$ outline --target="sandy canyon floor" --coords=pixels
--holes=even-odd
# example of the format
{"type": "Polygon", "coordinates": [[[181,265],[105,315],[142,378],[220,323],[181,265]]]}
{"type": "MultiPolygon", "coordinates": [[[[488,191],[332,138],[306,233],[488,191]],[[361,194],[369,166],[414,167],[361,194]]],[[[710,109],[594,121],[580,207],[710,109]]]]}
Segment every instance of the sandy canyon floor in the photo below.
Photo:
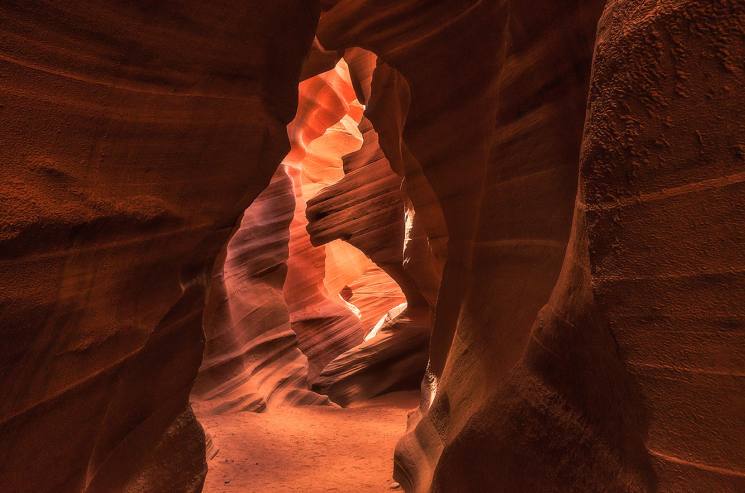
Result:
{"type": "Polygon", "coordinates": [[[417,393],[407,392],[387,395],[356,407],[346,409],[325,407],[274,408],[263,413],[240,413],[216,416],[202,416],[195,407],[201,423],[213,442],[204,493],[274,493],[297,492],[379,493],[391,491],[392,457],[396,442],[405,430],[407,412],[417,406],[417,393]]]}

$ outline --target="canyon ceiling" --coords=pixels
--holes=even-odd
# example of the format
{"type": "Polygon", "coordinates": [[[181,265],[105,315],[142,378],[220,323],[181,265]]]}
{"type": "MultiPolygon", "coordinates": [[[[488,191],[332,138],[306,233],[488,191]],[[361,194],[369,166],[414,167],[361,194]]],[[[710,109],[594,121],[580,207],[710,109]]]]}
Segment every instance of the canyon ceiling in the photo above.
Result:
{"type": "Polygon", "coordinates": [[[194,413],[219,414],[299,405],[342,406],[421,383],[422,396],[390,460],[396,480],[408,492],[741,492],[745,490],[745,8],[743,0],[322,0],[0,1],[0,492],[200,492],[206,476],[208,440],[194,413]]]}

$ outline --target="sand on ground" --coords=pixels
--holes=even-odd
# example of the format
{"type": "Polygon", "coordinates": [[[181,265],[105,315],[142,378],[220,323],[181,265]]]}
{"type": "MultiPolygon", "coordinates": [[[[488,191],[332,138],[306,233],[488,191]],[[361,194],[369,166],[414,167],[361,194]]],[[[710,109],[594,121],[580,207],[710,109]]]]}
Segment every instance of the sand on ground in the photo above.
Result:
{"type": "Polygon", "coordinates": [[[206,432],[212,440],[204,493],[274,493],[297,492],[379,493],[391,491],[392,458],[396,441],[405,432],[407,412],[417,406],[418,395],[413,392],[401,392],[381,397],[359,406],[344,409],[319,406],[274,408],[262,413],[245,412],[215,416],[202,416],[196,404],[195,410],[206,432]]]}

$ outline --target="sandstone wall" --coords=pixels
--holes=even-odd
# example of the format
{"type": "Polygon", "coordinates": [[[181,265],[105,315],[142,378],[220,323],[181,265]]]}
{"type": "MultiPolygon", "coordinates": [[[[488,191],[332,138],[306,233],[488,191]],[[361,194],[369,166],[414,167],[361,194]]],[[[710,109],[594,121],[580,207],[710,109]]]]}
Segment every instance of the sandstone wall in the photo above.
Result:
{"type": "Polygon", "coordinates": [[[423,9],[423,2],[341,1],[326,3],[317,37],[328,50],[358,46],[374,51],[391,69],[378,66],[371,85],[385,111],[366,110],[392,166],[409,180],[406,188],[438,257],[447,259],[438,297],[422,411],[396,452],[397,477],[411,491],[680,491],[685,490],[738,491],[743,469],[739,452],[742,356],[739,333],[739,212],[743,196],[737,192],[744,129],[736,116],[742,96],[743,6],[735,1],[671,1],[547,2],[448,2],[423,9]],[[418,169],[435,195],[432,200],[418,176],[418,169]],[[445,229],[436,219],[435,203],[441,208],[445,229]]]}
{"type": "Polygon", "coordinates": [[[4,2],[0,8],[0,112],[3,120],[0,153],[0,325],[4,342],[0,351],[0,490],[17,492],[118,491],[199,491],[205,473],[203,432],[188,408],[188,396],[202,357],[202,307],[214,258],[226,242],[243,210],[266,185],[288,147],[285,127],[294,114],[301,62],[312,41],[318,13],[313,3],[285,0],[274,2],[99,2],[4,2]]]}

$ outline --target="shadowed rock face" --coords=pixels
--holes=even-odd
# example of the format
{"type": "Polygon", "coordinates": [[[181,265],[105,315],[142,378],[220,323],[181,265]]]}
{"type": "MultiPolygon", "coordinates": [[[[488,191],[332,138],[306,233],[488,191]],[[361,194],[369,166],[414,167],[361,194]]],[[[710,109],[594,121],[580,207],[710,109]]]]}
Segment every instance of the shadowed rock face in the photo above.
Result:
{"type": "Polygon", "coordinates": [[[729,226],[742,223],[738,173],[731,165],[742,160],[743,127],[734,116],[742,100],[743,66],[734,62],[743,49],[743,7],[735,2],[571,2],[567,4],[504,2],[448,2],[423,11],[418,1],[399,2],[395,8],[375,0],[327,2],[317,36],[328,50],[362,45],[399,71],[399,76],[380,65],[374,75],[368,115],[393,166],[409,179],[405,187],[434,247],[443,230],[432,211],[435,201],[441,208],[448,238],[443,281],[439,289],[422,414],[397,449],[397,477],[411,491],[676,491],[687,490],[738,491],[745,467],[737,447],[744,432],[735,416],[744,414],[738,375],[742,372],[742,348],[731,337],[738,332],[740,237],[729,226]],[[417,167],[431,186],[435,200],[416,182],[417,167]]]}
{"type": "Polygon", "coordinates": [[[3,340],[0,351],[0,490],[18,492],[199,491],[205,471],[203,434],[188,407],[189,393],[202,357],[202,311],[205,289],[215,258],[245,208],[266,185],[288,147],[285,127],[294,114],[301,62],[313,38],[317,13],[312,2],[129,2],[101,2],[4,2],[0,9],[0,111],[3,120],[0,151],[0,328],[3,340]]]}
{"type": "Polygon", "coordinates": [[[745,488],[745,451],[742,446],[745,433],[745,366],[744,309],[741,301],[745,292],[744,206],[745,125],[743,121],[745,76],[745,6],[741,2],[667,1],[630,10],[628,1],[608,2],[598,27],[598,34],[582,152],[578,208],[585,208],[595,312],[604,317],[645,404],[648,425],[645,443],[661,491],[739,491],[745,488]]]}

